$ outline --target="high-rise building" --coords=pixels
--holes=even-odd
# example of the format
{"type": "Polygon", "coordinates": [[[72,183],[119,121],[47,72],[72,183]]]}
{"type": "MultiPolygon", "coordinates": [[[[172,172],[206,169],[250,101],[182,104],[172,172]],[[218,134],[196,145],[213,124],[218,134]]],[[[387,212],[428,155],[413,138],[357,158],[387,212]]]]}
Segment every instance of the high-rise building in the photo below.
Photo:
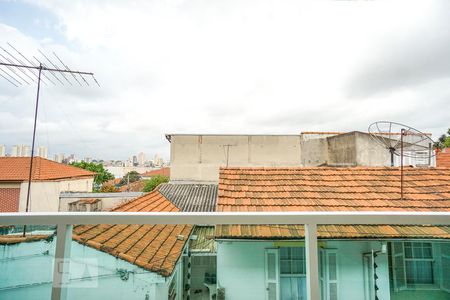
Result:
{"type": "Polygon", "coordinates": [[[30,150],[30,146],[26,145],[15,145],[12,147],[11,156],[14,157],[27,157],[31,155],[30,150]]]}
{"type": "Polygon", "coordinates": [[[6,149],[5,145],[0,145],[0,157],[2,157],[6,156],[6,149]]]}
{"type": "Polygon", "coordinates": [[[12,145],[11,152],[11,157],[16,157],[21,156],[20,153],[21,149],[20,146],[16,145],[14,145],[13,147],[12,145]]]}
{"type": "Polygon", "coordinates": [[[144,165],[146,161],[146,157],[144,153],[142,152],[140,152],[137,156],[137,161],[140,166],[143,166],[144,165]]]}
{"type": "Polygon", "coordinates": [[[55,161],[59,163],[62,163],[64,159],[64,154],[62,153],[58,153],[60,154],[55,154],[54,158],[54,162],[55,161]]]}
{"type": "Polygon", "coordinates": [[[37,156],[48,159],[48,148],[44,146],[40,146],[38,149],[38,151],[37,156]]]}
{"type": "Polygon", "coordinates": [[[164,160],[157,154],[155,154],[154,157],[154,161],[153,161],[155,166],[163,166],[164,162],[164,160]]]}
{"type": "Polygon", "coordinates": [[[27,157],[31,156],[31,147],[27,145],[22,145],[22,156],[27,157]]]}

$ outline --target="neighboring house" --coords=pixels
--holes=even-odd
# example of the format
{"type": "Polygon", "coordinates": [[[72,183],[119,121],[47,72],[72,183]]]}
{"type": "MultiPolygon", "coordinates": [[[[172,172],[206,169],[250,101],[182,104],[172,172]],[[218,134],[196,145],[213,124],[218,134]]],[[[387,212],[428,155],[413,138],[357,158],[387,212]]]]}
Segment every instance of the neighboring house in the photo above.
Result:
{"type": "MultiPolygon", "coordinates": [[[[301,148],[302,152],[301,159],[302,166],[323,166],[344,167],[367,166],[391,166],[391,156],[389,150],[383,145],[374,140],[368,133],[358,131],[346,132],[348,133],[318,132],[301,132],[301,148]]],[[[423,166],[435,166],[434,156],[427,139],[423,138],[419,143],[421,147],[416,147],[417,151],[413,154],[407,151],[408,141],[404,142],[405,148],[404,165],[423,166]],[[431,158],[429,158],[430,151],[431,149],[431,158]]],[[[386,143],[390,142],[391,145],[398,145],[400,133],[392,133],[384,135],[382,140],[386,143]]],[[[400,158],[397,154],[393,156],[394,166],[400,166],[400,158]]],[[[432,134],[426,133],[429,138],[432,134]]]]}
{"type": "MultiPolygon", "coordinates": [[[[143,192],[125,192],[103,193],[84,193],[62,192],[59,197],[59,211],[71,211],[70,206],[72,203],[72,209],[84,209],[82,204],[87,202],[84,200],[91,199],[97,199],[101,201],[96,206],[100,208],[101,211],[108,211],[115,207],[124,202],[138,197],[143,195],[143,192]],[[81,205],[76,204],[80,203],[81,205]]],[[[89,212],[87,205],[86,208],[89,212]]]]}
{"type": "Polygon", "coordinates": [[[301,161],[300,156],[301,152],[300,147],[300,135],[207,135],[185,134],[169,134],[165,136],[171,144],[170,149],[171,174],[170,179],[171,182],[183,182],[218,183],[219,167],[224,166],[300,166],[301,161]]]}
{"type": "MultiPolygon", "coordinates": [[[[217,298],[212,298],[216,293],[216,276],[217,272],[216,263],[217,259],[216,244],[214,240],[214,226],[202,225],[195,225],[189,244],[189,250],[183,258],[185,291],[185,299],[195,300],[210,299],[219,299],[217,298]]],[[[157,190],[183,212],[211,212],[215,211],[216,206],[218,186],[215,184],[181,184],[165,183],[158,186],[157,190]]]]}
{"type": "MultiPolygon", "coordinates": [[[[62,164],[39,157],[35,157],[33,160],[32,181],[30,195],[30,204],[29,211],[58,211],[59,203],[59,196],[61,192],[91,192],[95,173],[71,166],[62,164]]],[[[0,212],[12,212],[25,211],[27,199],[30,157],[0,157],[0,212]]]]}
{"type": "Polygon", "coordinates": [[[146,172],[141,174],[142,179],[150,179],[155,176],[161,176],[170,177],[170,167],[164,167],[159,169],[148,171],[146,172]]]}
{"type": "MultiPolygon", "coordinates": [[[[221,168],[217,212],[290,211],[450,211],[450,168],[405,168],[404,187],[404,197],[400,200],[400,173],[398,168],[221,168]]],[[[318,225],[320,286],[323,300],[360,300],[364,299],[397,300],[424,299],[431,300],[450,299],[450,227],[430,226],[370,225],[318,225]]],[[[216,225],[218,286],[225,291],[226,299],[267,300],[306,299],[306,263],[304,245],[304,229],[301,225],[216,225]]]]}
{"type": "MultiPolygon", "coordinates": [[[[367,133],[356,131],[346,133],[334,132],[305,132],[293,135],[206,135],[184,134],[169,134],[165,136],[171,144],[171,172],[170,181],[175,183],[180,182],[218,183],[219,167],[294,167],[317,166],[349,167],[364,166],[391,166],[390,152],[376,141],[367,133]]],[[[428,165],[428,145],[423,145],[426,159],[412,159],[408,157],[404,158],[404,165],[428,165]]],[[[399,157],[394,156],[394,165],[398,166],[400,162],[399,157]]],[[[430,165],[434,166],[434,161],[432,157],[430,165]]],[[[391,137],[385,137],[387,142],[391,137]]]]}
{"type": "MultiPolygon", "coordinates": [[[[70,281],[68,291],[68,299],[183,299],[183,260],[179,258],[186,249],[192,230],[192,225],[103,225],[79,225],[74,227],[71,249],[70,281]]],[[[0,237],[0,258],[0,299],[50,299],[52,279],[52,264],[55,248],[55,240],[49,237],[34,238],[30,236],[24,237],[8,235],[0,237]],[[40,272],[29,272],[31,267],[40,272]]],[[[157,191],[154,191],[116,207],[113,211],[156,212],[175,212],[179,211],[174,205],[157,191]]]]}
{"type": "Polygon", "coordinates": [[[142,192],[147,182],[147,180],[146,180],[141,179],[134,182],[128,184],[122,185],[124,186],[119,187],[119,192],[142,192]]]}
{"type": "Polygon", "coordinates": [[[436,166],[439,167],[445,167],[450,168],[450,148],[446,148],[442,149],[437,149],[436,152],[436,166]]]}

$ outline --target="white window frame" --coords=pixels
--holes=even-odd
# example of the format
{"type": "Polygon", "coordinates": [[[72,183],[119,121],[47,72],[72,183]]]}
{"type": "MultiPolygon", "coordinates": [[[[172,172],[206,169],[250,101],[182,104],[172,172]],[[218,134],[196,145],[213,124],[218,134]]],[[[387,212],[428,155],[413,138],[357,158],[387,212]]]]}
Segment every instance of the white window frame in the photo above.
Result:
{"type": "Polygon", "coordinates": [[[279,300],[280,298],[280,270],[279,249],[277,248],[269,248],[265,249],[265,283],[266,289],[265,293],[266,297],[265,296],[266,300],[279,300]],[[275,257],[274,261],[275,265],[274,267],[275,273],[275,279],[273,279],[269,278],[269,267],[268,256],[270,255],[274,255],[275,257]],[[277,299],[269,299],[269,285],[270,283],[274,283],[276,287],[275,298],[277,299]]]}
{"type": "Polygon", "coordinates": [[[435,268],[434,249],[433,244],[432,242],[420,241],[405,241],[404,243],[403,241],[404,259],[405,263],[404,264],[405,268],[405,272],[407,272],[407,266],[406,262],[418,262],[422,261],[431,262],[432,269],[433,281],[432,283],[412,283],[408,282],[408,278],[406,275],[406,284],[407,288],[422,289],[420,288],[428,289],[429,287],[436,286],[437,284],[436,279],[435,268]],[[420,243],[421,244],[422,252],[423,254],[424,243],[429,244],[431,249],[431,258],[415,258],[414,256],[414,252],[413,248],[415,248],[414,244],[418,244],[420,243]],[[406,252],[405,247],[406,249],[406,243],[410,243],[411,245],[411,250],[412,258],[407,258],[406,256],[406,252]]]}
{"type": "Polygon", "coordinates": [[[319,279],[322,283],[321,288],[321,300],[339,300],[339,269],[338,256],[337,249],[331,249],[321,248],[319,254],[322,258],[322,266],[319,260],[319,269],[323,271],[321,271],[321,275],[319,279]],[[329,271],[330,269],[330,255],[335,255],[335,260],[336,278],[331,280],[329,271]],[[331,284],[336,284],[336,295],[337,295],[336,299],[331,299],[330,294],[331,284]]]}
{"type": "MultiPolygon", "coordinates": [[[[306,280],[306,250],[305,248],[300,246],[298,247],[286,246],[288,247],[280,247],[279,256],[279,291],[280,295],[279,297],[281,300],[281,278],[305,278],[306,280]],[[282,260],[281,255],[281,249],[286,249],[288,248],[300,248],[304,250],[304,259],[298,261],[302,261],[304,263],[303,268],[304,273],[302,274],[295,274],[291,272],[291,274],[282,274],[281,269],[281,264],[282,260]]],[[[290,259],[286,260],[291,262],[291,269],[292,271],[292,263],[296,260],[290,259]]],[[[305,293],[306,295],[306,290],[305,293]]]]}

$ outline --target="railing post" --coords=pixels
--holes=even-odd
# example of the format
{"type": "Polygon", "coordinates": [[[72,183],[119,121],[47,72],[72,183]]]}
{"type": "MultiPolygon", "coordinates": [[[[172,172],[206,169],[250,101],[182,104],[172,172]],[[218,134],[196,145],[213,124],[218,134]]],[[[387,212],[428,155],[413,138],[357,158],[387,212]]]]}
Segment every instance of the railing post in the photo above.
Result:
{"type": "Polygon", "coordinates": [[[318,267],[318,255],[317,232],[317,224],[305,224],[305,240],[306,262],[306,277],[307,281],[306,285],[307,291],[307,300],[319,300],[320,296],[318,267]]]}
{"type": "Polygon", "coordinates": [[[69,283],[70,253],[72,238],[72,232],[73,226],[65,224],[57,224],[57,236],[56,247],[54,261],[54,266],[53,279],[51,300],[67,300],[67,284],[69,283]]]}

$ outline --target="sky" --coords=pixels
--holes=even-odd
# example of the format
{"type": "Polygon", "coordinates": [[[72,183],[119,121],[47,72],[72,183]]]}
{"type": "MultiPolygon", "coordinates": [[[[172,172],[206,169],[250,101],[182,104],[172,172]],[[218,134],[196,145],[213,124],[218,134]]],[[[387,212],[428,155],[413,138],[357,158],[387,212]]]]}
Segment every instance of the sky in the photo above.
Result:
{"type": "MultiPolygon", "coordinates": [[[[157,153],[168,159],[170,144],[165,138],[164,133],[296,134],[302,131],[365,131],[372,122],[386,120],[402,123],[433,134],[435,139],[450,127],[450,25],[450,1],[379,1],[195,0],[146,1],[84,0],[73,1],[49,0],[19,1],[0,0],[0,46],[7,49],[9,42],[29,57],[39,56],[38,49],[48,54],[55,52],[72,69],[94,72],[101,86],[42,85],[36,145],[48,146],[50,153],[75,153],[81,158],[86,156],[105,159],[124,159],[141,151],[150,156],[157,153]]],[[[31,144],[36,85],[14,87],[0,76],[0,143],[10,147],[17,144],[31,144]]]]}

